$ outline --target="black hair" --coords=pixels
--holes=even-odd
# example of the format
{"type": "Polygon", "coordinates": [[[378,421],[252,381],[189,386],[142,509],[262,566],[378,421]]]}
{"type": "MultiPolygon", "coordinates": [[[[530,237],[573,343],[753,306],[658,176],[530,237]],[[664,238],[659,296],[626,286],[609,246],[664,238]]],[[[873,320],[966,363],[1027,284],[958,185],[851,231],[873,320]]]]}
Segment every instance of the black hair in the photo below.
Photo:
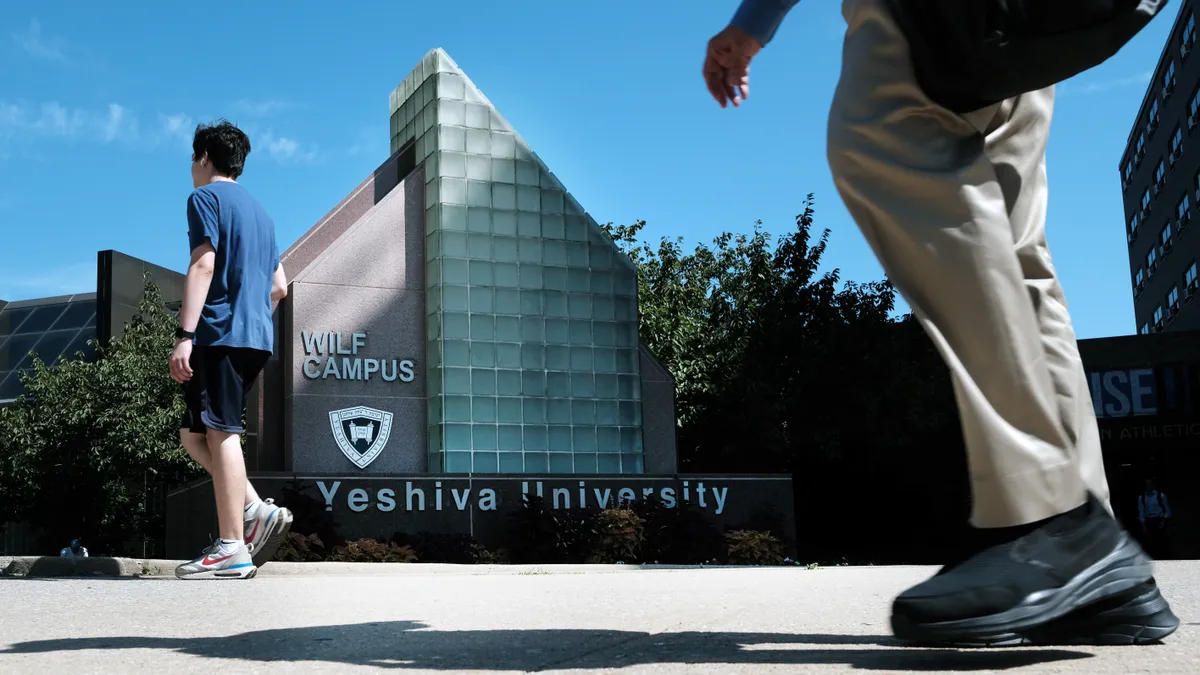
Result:
{"type": "Polygon", "coordinates": [[[236,179],[242,174],[246,157],[251,151],[251,144],[247,135],[234,125],[221,118],[211,125],[201,124],[197,126],[193,141],[193,162],[207,154],[211,164],[220,174],[236,179]]]}

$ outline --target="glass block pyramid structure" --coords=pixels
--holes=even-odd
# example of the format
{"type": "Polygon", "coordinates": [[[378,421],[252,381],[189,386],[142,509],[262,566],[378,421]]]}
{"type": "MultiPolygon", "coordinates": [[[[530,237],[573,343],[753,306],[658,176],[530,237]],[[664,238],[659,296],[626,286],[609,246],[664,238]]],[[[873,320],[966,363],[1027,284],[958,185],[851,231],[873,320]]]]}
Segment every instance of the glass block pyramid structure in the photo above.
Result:
{"type": "Polygon", "coordinates": [[[643,473],[636,269],[447,54],[439,48],[431,51],[390,95],[392,153],[414,143],[417,162],[423,165],[425,177],[428,407],[429,471],[491,473],[643,473]]]}

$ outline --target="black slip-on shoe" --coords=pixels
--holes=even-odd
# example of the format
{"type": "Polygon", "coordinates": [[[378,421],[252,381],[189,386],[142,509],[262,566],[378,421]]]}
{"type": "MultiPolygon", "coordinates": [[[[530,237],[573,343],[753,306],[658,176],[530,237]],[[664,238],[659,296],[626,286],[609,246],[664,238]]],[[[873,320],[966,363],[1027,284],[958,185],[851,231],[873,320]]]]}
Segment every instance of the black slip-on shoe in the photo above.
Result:
{"type": "Polygon", "coordinates": [[[1029,633],[1080,609],[1132,589],[1152,579],[1151,562],[1139,546],[1092,496],[1083,506],[1023,529],[1023,534],[987,548],[901,594],[893,603],[892,622],[893,634],[901,640],[924,643],[998,644],[1029,633]]]}
{"type": "Polygon", "coordinates": [[[1013,633],[993,635],[988,641],[950,642],[936,643],[929,646],[977,648],[986,647],[1037,646],[1089,646],[1139,645],[1156,644],[1176,631],[1180,622],[1159,590],[1154,578],[1130,589],[1081,608],[1022,635],[1013,633]]]}

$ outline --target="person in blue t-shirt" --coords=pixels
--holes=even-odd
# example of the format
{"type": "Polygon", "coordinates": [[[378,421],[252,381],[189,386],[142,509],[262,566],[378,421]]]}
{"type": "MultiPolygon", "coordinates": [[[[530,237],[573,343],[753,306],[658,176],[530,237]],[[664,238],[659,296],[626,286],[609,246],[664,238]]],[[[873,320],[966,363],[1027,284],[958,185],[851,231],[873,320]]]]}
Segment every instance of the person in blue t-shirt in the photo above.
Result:
{"type": "Polygon", "coordinates": [[[221,536],[196,559],[178,566],[175,574],[182,579],[249,578],[273,555],[290,527],[292,514],[269,499],[263,502],[247,479],[241,442],[247,395],[273,351],[273,313],[275,305],[287,294],[287,282],[276,243],[274,223],[263,207],[238,181],[251,148],[247,135],[224,119],[214,125],[199,125],[194,135],[191,171],[194,189],[187,201],[190,260],[175,347],[168,363],[172,377],[184,386],[186,407],[179,434],[186,450],[212,477],[221,536]]]}

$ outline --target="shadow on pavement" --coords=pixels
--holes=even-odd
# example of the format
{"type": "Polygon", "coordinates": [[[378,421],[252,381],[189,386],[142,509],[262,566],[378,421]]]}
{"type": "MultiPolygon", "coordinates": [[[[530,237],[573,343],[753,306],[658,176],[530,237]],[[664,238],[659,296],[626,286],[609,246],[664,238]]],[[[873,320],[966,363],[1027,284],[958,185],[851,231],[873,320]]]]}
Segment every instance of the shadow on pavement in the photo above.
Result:
{"type": "Polygon", "coordinates": [[[717,632],[648,633],[635,631],[574,629],[486,630],[448,631],[432,630],[417,621],[371,623],[264,630],[223,637],[173,638],[140,637],[74,638],[14,643],[0,654],[26,654],[78,650],[159,649],[208,658],[253,661],[312,661],[406,669],[460,670],[539,670],[559,668],[610,668],[657,663],[664,664],[794,665],[807,664],[839,664],[859,669],[901,671],[958,670],[1000,670],[1084,658],[1092,655],[1077,651],[1017,649],[971,650],[900,648],[902,644],[888,637],[717,632]]]}

